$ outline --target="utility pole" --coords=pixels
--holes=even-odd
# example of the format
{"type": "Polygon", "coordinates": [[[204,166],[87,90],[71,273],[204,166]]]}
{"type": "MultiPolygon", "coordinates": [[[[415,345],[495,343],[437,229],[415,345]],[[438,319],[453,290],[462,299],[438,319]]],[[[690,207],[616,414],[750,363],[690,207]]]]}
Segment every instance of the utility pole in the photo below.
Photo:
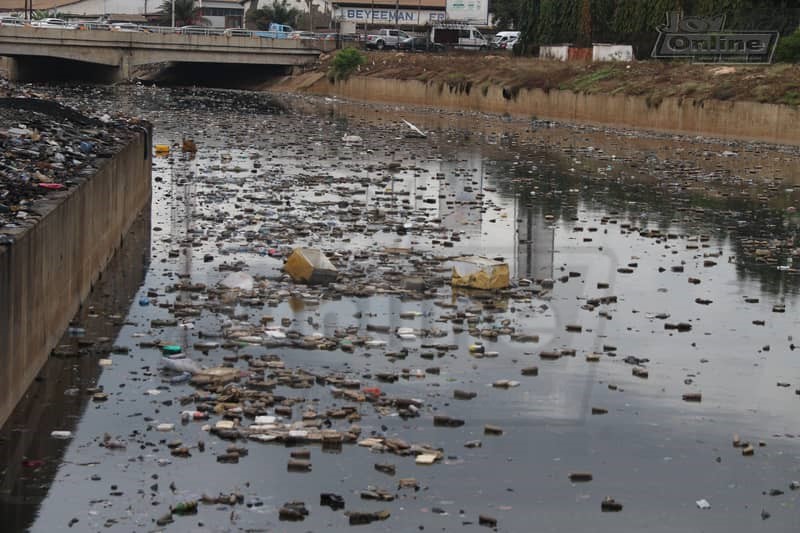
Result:
{"type": "Polygon", "coordinates": [[[172,4],[171,23],[172,28],[176,27],[175,26],[175,0],[172,0],[172,4]]]}
{"type": "Polygon", "coordinates": [[[399,0],[395,0],[395,25],[397,28],[398,24],[399,4],[399,0]]]}

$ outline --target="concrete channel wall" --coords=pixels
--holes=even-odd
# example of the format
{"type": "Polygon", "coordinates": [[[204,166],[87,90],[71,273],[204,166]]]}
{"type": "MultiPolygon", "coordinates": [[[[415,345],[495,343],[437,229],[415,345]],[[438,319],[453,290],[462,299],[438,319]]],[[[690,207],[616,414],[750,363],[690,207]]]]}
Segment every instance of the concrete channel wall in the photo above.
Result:
{"type": "Polygon", "coordinates": [[[467,82],[454,83],[388,79],[356,76],[333,84],[323,77],[297,85],[299,89],[318,94],[335,95],[356,100],[392,103],[402,103],[451,109],[477,111],[554,120],[685,134],[759,141],[800,146],[800,109],[783,105],[713,100],[697,101],[690,99],[666,98],[657,102],[635,96],[575,93],[571,91],[531,89],[514,90],[496,85],[474,85],[467,82]]]}
{"type": "Polygon", "coordinates": [[[35,225],[16,236],[13,244],[0,247],[0,376],[0,425],[4,423],[43,365],[83,301],[87,297],[139,212],[151,199],[151,136],[142,132],[129,144],[103,165],[95,175],[73,189],[60,193],[53,193],[37,212],[43,216],[35,225]]]}

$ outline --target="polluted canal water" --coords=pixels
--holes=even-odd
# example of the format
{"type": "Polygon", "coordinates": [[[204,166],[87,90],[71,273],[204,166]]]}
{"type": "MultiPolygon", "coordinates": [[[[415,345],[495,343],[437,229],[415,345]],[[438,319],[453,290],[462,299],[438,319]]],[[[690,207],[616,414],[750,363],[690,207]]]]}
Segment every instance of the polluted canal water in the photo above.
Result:
{"type": "MultiPolygon", "coordinates": [[[[740,145],[741,156],[722,155],[729,145],[692,146],[692,140],[650,139],[683,159],[679,164],[644,153],[616,153],[585,144],[603,132],[566,129],[572,148],[542,142],[551,125],[456,114],[410,120],[428,134],[423,139],[402,122],[419,111],[254,93],[137,87],[45,89],[66,103],[142,116],[154,124],[154,144],[170,147],[154,159],[152,207],[109,272],[0,436],[3,475],[0,505],[5,531],[271,531],[370,530],[629,531],[798,531],[800,354],[794,345],[799,279],[794,267],[797,194],[791,177],[769,161],[796,167],[795,150],[740,145]],[[454,259],[475,256],[491,266],[493,291],[451,285],[454,259]],[[303,276],[320,284],[297,283],[281,268],[296,248],[303,276]],[[731,157],[766,175],[737,172],[731,157]]],[[[611,132],[608,146],[630,134],[611,132]]],[[[461,260],[459,268],[475,268],[476,260],[461,260]]]]}

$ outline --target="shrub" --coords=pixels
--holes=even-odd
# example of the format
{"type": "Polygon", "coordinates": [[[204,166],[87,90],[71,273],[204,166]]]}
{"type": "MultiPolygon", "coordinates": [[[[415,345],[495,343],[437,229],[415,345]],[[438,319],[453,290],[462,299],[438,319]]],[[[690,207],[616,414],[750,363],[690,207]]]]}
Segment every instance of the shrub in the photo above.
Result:
{"type": "Polygon", "coordinates": [[[774,56],[774,60],[780,62],[796,62],[800,61],[800,30],[798,30],[793,33],[779,39],[774,56]]]}
{"type": "Polygon", "coordinates": [[[345,48],[336,54],[331,63],[328,76],[331,81],[345,80],[362,65],[366,62],[366,57],[361,52],[354,48],[345,48]]]}

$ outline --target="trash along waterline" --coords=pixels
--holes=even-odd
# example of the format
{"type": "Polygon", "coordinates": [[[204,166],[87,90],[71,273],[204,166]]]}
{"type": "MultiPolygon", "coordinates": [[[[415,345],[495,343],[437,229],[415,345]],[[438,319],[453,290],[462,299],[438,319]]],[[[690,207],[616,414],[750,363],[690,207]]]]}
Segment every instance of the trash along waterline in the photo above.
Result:
{"type": "MultiPolygon", "coordinates": [[[[660,185],[618,182],[626,163],[602,173],[569,157],[524,145],[490,146],[457,130],[426,131],[427,139],[408,138],[401,119],[378,126],[357,118],[266,112],[257,98],[215,105],[207,94],[199,111],[173,116],[159,111],[188,107],[192,94],[136,88],[117,96],[99,94],[98,102],[122,102],[155,121],[155,143],[173,146],[168,157],[156,160],[150,268],[114,344],[127,349],[93,356],[107,364],[65,455],[31,530],[78,528],[198,530],[219,528],[346,529],[362,523],[378,529],[490,527],[524,531],[532,516],[547,515],[553,531],[604,521],[602,529],[678,528],[729,531],[732,523],[754,525],[767,518],[777,530],[788,530],[796,519],[794,408],[796,381],[790,338],[798,287],[791,273],[758,258],[757,249],[785,262],[779,224],[765,240],[759,226],[780,219],[778,208],[730,197],[712,212],[698,208],[689,195],[663,195],[660,185]],[[510,288],[487,292],[453,286],[453,259],[476,255],[508,265],[510,288]],[[320,249],[336,268],[337,279],[320,285],[295,284],[282,270],[284,260],[298,247],[320,249]],[[181,141],[189,131],[198,149],[194,158],[181,155],[181,141]],[[191,362],[191,366],[163,370],[163,360],[191,362]],[[243,125],[239,131],[220,126],[233,118],[243,125]],[[362,142],[342,143],[344,135],[360,136],[362,142]]],[[[779,202],[795,204],[795,194],[781,192],[779,202]]]]}

